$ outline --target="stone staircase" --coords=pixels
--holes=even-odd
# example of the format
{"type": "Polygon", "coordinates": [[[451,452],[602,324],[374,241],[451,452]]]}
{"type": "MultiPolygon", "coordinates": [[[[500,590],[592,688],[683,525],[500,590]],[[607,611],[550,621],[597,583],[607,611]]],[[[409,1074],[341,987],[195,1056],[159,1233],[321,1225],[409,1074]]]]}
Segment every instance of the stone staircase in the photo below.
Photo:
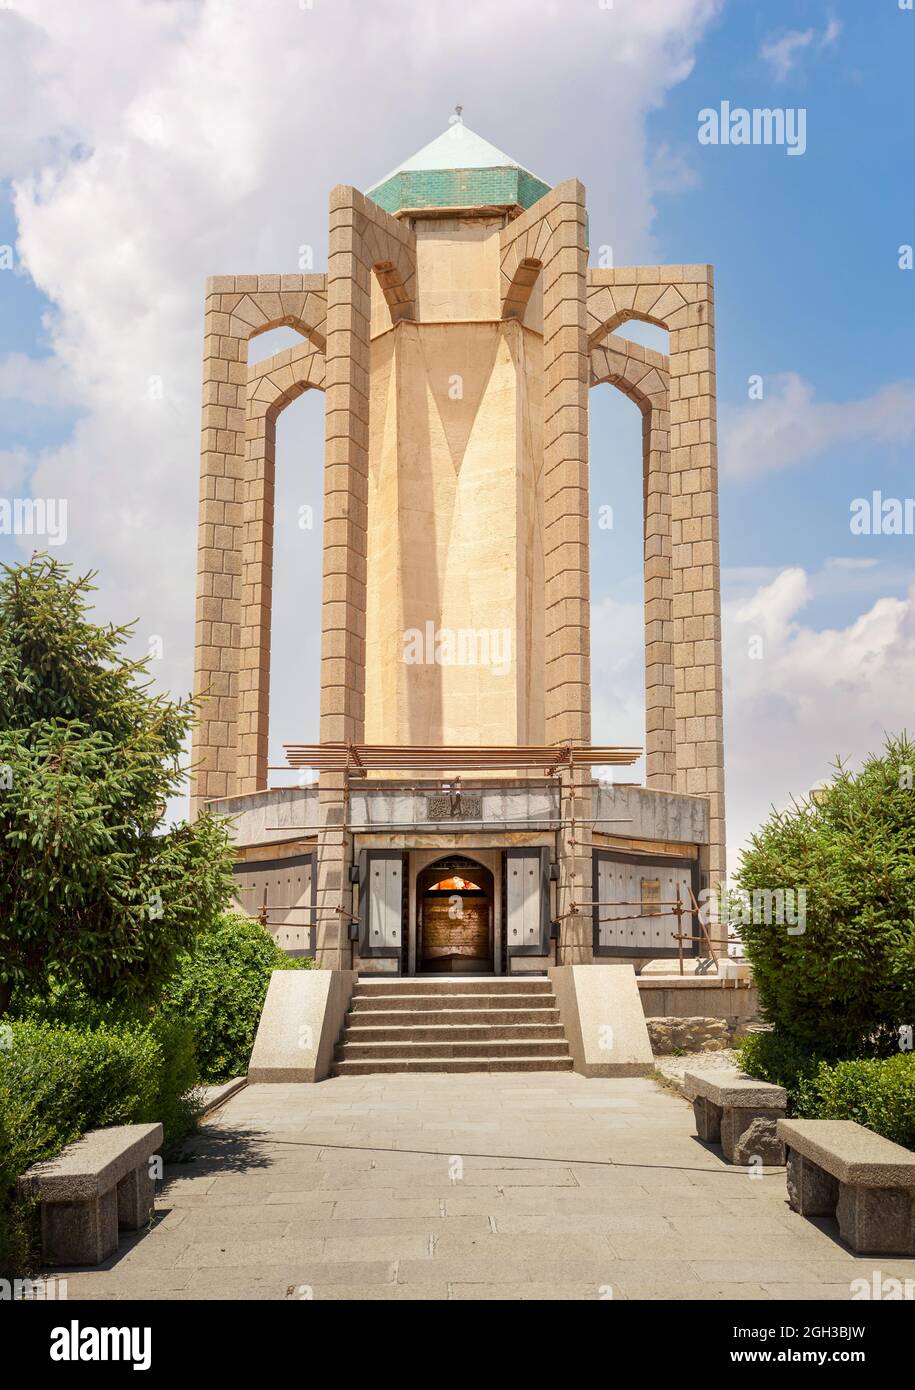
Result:
{"type": "Polygon", "coordinates": [[[465,978],[451,976],[388,980],[359,980],[335,1053],[334,1076],[403,1072],[448,1072],[571,1071],[573,1063],[549,978],[465,978]]]}

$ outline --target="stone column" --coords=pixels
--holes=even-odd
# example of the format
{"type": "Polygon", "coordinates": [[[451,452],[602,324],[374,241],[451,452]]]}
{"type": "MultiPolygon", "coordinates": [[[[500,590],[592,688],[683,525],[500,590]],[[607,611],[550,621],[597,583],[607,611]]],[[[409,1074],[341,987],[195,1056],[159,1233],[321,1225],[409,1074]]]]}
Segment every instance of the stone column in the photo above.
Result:
{"type": "Polygon", "coordinates": [[[501,231],[502,314],[509,316],[516,311],[520,281],[529,295],[529,270],[539,264],[543,280],[544,455],[545,613],[545,719],[547,743],[590,742],[590,630],[588,447],[588,395],[590,376],[586,324],[587,252],[585,190],[579,181],[568,179],[501,231]]]}
{"type": "Polygon", "coordinates": [[[553,229],[543,262],[544,341],[544,501],[546,604],[546,738],[549,743],[590,742],[590,618],[588,427],[589,364],[586,325],[587,234],[584,187],[575,179],[554,189],[555,206],[547,212],[553,229]]]}
{"type": "Polygon", "coordinates": [[[245,488],[240,649],[237,780],[239,792],[259,790],[267,786],[274,520],[275,514],[275,450],[276,418],[274,412],[266,409],[249,414],[245,488]]]}
{"type": "Polygon", "coordinates": [[[247,333],[232,325],[232,312],[246,282],[257,277],[212,277],[207,283],[204,350],[199,529],[198,533],[194,695],[201,701],[198,726],[194,733],[191,784],[191,815],[206,799],[234,794],[237,703],[238,631],[240,616],[240,563],[244,468],[244,425],[247,372],[247,333]]]}
{"type": "Polygon", "coordinates": [[[677,286],[687,299],[687,306],[670,315],[670,448],[672,621],[678,790],[709,797],[710,808],[710,881],[719,882],[725,874],[723,718],[718,501],[714,302],[711,266],[684,267],[682,271],[696,277],[677,286]]]}
{"type": "Polygon", "coordinates": [[[321,742],[360,742],[364,735],[366,565],[368,473],[370,294],[373,255],[366,243],[367,201],[355,189],[340,185],[331,193],[327,282],[326,397],[323,606],[321,668],[321,742]]]}
{"type": "Polygon", "coordinates": [[[649,407],[643,414],[645,667],[646,700],[646,787],[669,791],[675,791],[676,770],[673,656],[669,452],[669,372],[654,371],[651,376],[657,377],[658,390],[649,397],[649,407]]]}

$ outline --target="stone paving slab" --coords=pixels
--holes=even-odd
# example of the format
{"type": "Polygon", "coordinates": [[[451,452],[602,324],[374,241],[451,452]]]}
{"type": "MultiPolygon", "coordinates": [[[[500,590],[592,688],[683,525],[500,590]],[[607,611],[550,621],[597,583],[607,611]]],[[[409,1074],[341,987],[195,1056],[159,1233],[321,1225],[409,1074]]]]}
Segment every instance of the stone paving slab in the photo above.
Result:
{"type": "Polygon", "coordinates": [[[317,1084],[250,1085],[232,1097],[186,1146],[185,1161],[169,1167],[157,1198],[157,1219],[149,1233],[124,1240],[117,1253],[96,1270],[67,1273],[71,1298],[420,1300],[849,1299],[851,1280],[873,1275],[915,1279],[915,1259],[856,1257],[840,1242],[834,1221],[809,1221],[788,1209],[783,1169],[751,1174],[724,1163],[718,1150],[695,1139],[691,1106],[648,1078],[585,1078],[574,1073],[343,1076],[317,1084]]]}

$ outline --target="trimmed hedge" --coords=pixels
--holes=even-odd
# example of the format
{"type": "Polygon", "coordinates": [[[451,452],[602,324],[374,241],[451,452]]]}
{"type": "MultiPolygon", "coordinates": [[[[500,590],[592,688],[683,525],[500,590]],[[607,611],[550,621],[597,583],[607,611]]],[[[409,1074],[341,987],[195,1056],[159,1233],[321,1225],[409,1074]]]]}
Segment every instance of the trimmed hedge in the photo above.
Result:
{"type": "Polygon", "coordinates": [[[94,1001],[72,981],[26,997],[21,991],[14,1000],[17,1017],[5,1016],[0,1037],[0,1276],[19,1273],[26,1267],[33,1234],[28,1205],[15,1197],[15,1180],[30,1164],[52,1157],[87,1130],[119,1124],[162,1121],[168,1149],[193,1127],[199,1110],[193,1092],[198,1080],[215,1083],[245,1073],[271,974],[276,969],[305,968],[311,962],[287,958],[260,924],[226,915],[214,931],[200,934],[166,985],[154,1011],[94,1001]]]}
{"type": "Polygon", "coordinates": [[[172,1145],[193,1126],[198,1111],[192,1093],[197,1080],[193,1030],[177,1020],[158,1018],[145,1025],[101,1025],[91,1028],[60,1026],[44,1021],[7,1019],[4,1023],[4,1045],[0,1051],[0,1273],[22,1271],[30,1238],[28,1206],[15,1196],[15,1179],[33,1163],[52,1157],[89,1129],[119,1124],[161,1121],[165,1128],[165,1145],[172,1145]]]}
{"type": "Polygon", "coordinates": [[[750,1074],[786,1087],[789,1117],[852,1120],[905,1147],[915,1150],[915,1054],[902,1052],[889,1058],[850,1060],[833,1063],[810,1057],[772,1033],[749,1034],[739,1045],[739,1065],[750,1074]]]}
{"type": "Polygon", "coordinates": [[[180,957],[177,968],[163,990],[161,1008],[165,1014],[185,1021],[194,1029],[200,1078],[209,1084],[229,1080],[246,1072],[272,971],[307,968],[310,960],[288,957],[260,924],[239,916],[225,916],[215,930],[198,936],[192,951],[180,957]]]}

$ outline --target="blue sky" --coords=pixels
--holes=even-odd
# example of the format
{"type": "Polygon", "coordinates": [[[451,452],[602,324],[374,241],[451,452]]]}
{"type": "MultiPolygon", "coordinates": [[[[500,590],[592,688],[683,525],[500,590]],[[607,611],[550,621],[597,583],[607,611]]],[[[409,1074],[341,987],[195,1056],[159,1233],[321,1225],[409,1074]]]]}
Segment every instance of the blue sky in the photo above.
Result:
{"type": "MultiPolygon", "coordinates": [[[[15,270],[0,270],[0,496],[68,496],[72,531],[61,555],[101,569],[99,607],[106,616],[139,618],[137,645],[165,636],[159,680],[177,691],[190,687],[202,287],[206,274],[294,269],[299,245],[313,244],[316,269],[324,265],[327,191],[338,181],[365,187],[441,131],[458,100],[471,128],[552,182],[577,174],[588,186],[592,248],[612,244],[616,262],[712,262],[716,272],[730,846],[736,850],[767,808],[821,781],[835,752],[858,758],[905,721],[915,670],[915,537],[850,535],[849,503],[875,489],[898,499],[913,495],[915,272],[898,269],[899,246],[915,242],[915,160],[910,132],[915,16],[892,0],[619,0],[607,11],[592,0],[464,2],[393,0],[382,9],[359,0],[302,8],[293,0],[266,0],[255,9],[234,0],[81,0],[78,20],[64,0],[14,0],[0,11],[0,244],[15,247],[15,270]],[[808,146],[800,158],[776,147],[700,146],[697,113],[726,99],[734,106],[805,108],[808,146]],[[748,639],[765,634],[765,659],[748,661],[748,639]],[[748,400],[748,377],[763,377],[763,400],[748,400]]],[[[641,742],[640,418],[631,403],[608,388],[591,394],[592,502],[614,505],[614,532],[593,532],[596,740],[641,742]]],[[[321,403],[303,397],[280,421],[274,743],[316,735],[316,607],[321,563],[317,540],[294,525],[300,503],[320,501],[321,403]]],[[[31,550],[29,538],[0,536],[0,560],[31,550]]],[[[663,347],[658,331],[627,324],[631,338],[663,347]]]]}
{"type": "MultiPolygon", "coordinates": [[[[900,13],[894,4],[738,4],[727,6],[698,49],[695,70],[648,120],[649,139],[690,161],[694,186],[658,196],[655,229],[660,260],[712,262],[716,273],[719,410],[746,406],[749,377],[799,373],[820,402],[838,403],[870,396],[886,384],[913,377],[915,274],[898,269],[898,247],[915,239],[915,148],[911,139],[912,74],[915,69],[915,15],[900,13]],[[697,111],[725,99],[745,107],[802,106],[808,110],[808,149],[802,158],[774,148],[716,147],[684,151],[684,134],[695,128],[697,111]],[[759,55],[766,39],[784,27],[817,35],[782,82],[759,55]],[[816,47],[831,17],[841,19],[842,29],[832,46],[816,47]]],[[[878,488],[897,498],[912,493],[913,448],[909,439],[887,443],[838,440],[804,466],[721,485],[721,550],[723,567],[818,565],[833,555],[885,560],[886,593],[903,594],[912,578],[913,537],[849,537],[849,501],[878,488]]],[[[823,594],[807,615],[823,624],[846,621],[856,605],[854,596],[823,594]]],[[[604,237],[592,211],[592,242],[604,237]]],[[[661,335],[645,335],[645,340],[661,347],[661,335]]],[[[629,504],[641,505],[636,488],[629,504]]]]}

